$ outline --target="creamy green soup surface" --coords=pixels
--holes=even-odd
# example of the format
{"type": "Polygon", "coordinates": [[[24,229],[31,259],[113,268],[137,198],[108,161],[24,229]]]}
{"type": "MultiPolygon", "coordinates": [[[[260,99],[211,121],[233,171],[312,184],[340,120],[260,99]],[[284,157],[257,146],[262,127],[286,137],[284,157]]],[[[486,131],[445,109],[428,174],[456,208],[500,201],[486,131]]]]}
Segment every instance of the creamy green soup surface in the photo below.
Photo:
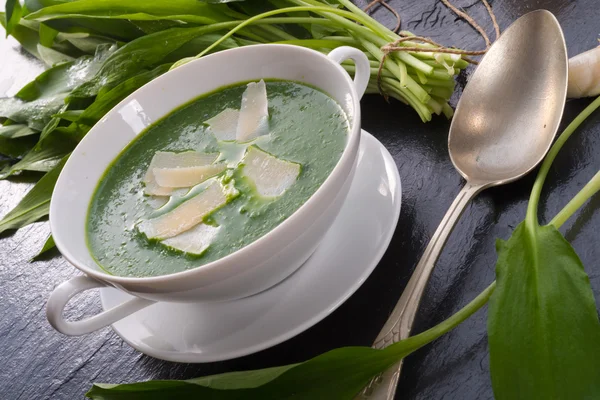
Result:
{"type": "Polygon", "coordinates": [[[88,212],[87,241],[91,254],[104,270],[114,275],[141,277],[164,275],[195,268],[235,252],[266,234],[296,211],[319,187],[332,171],[344,150],[349,129],[349,120],[339,104],[320,90],[295,82],[270,80],[257,83],[243,83],[223,88],[203,96],[175,110],[140,134],[108,167],[94,192],[88,212]],[[267,102],[262,105],[261,92],[267,102]]]}

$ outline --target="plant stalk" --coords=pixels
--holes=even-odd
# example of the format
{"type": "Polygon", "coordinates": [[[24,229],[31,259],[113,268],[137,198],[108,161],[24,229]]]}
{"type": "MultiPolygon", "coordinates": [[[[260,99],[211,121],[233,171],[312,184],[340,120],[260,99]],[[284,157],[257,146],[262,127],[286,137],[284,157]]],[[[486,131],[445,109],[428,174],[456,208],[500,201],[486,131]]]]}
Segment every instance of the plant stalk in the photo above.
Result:
{"type": "Polygon", "coordinates": [[[538,224],[538,205],[543,185],[550,169],[550,168],[558,153],[563,146],[576,129],[600,106],[600,95],[591,103],[572,121],[558,138],[543,161],[535,181],[529,200],[526,218],[526,223],[530,226],[534,226],[538,224]]]}

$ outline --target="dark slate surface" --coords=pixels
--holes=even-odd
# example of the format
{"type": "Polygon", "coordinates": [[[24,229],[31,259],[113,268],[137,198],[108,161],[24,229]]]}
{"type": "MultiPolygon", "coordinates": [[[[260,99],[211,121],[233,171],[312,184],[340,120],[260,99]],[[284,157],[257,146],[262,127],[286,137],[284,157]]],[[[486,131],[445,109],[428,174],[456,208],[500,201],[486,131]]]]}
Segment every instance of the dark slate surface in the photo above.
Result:
{"type": "MultiPolygon", "coordinates": [[[[50,231],[45,221],[0,238],[0,399],[80,399],[93,381],[124,382],[151,379],[181,379],[227,371],[258,368],[298,362],[339,346],[370,345],[397,300],[430,236],[463,183],[449,160],[446,143],[449,122],[440,117],[424,126],[413,111],[397,102],[387,104],[375,94],[363,99],[363,127],[381,140],[394,156],[403,181],[403,205],[399,224],[389,250],[370,278],[345,304],[319,324],[285,343],[253,355],[225,362],[197,365],[164,362],[138,353],[108,329],[83,337],[67,337],[57,333],[47,323],[44,310],[45,302],[53,287],[78,273],[58,255],[34,264],[27,262],[41,246],[50,231]]],[[[512,229],[523,219],[533,175],[511,185],[485,191],[473,201],[456,227],[437,265],[416,323],[416,330],[421,331],[445,319],[468,302],[494,279],[495,239],[508,237],[512,229]]],[[[455,330],[408,358],[397,396],[406,399],[492,399],[489,373],[485,311],[480,311],[455,330]]],[[[554,164],[542,197],[540,214],[543,221],[549,220],[600,168],[600,113],[596,113],[570,140],[554,164]]],[[[600,11],[596,0],[497,0],[492,3],[502,29],[516,18],[532,9],[545,8],[555,13],[564,29],[570,54],[576,54],[596,45],[600,28],[600,11]]],[[[463,22],[458,20],[438,1],[395,0],[390,2],[402,15],[404,28],[446,44],[475,49],[483,48],[483,40],[463,22]]],[[[600,249],[597,245],[600,197],[596,196],[571,220],[562,229],[587,266],[596,295],[600,297],[600,249]]],[[[25,56],[11,40],[0,43],[0,92],[12,92],[42,69],[25,56]]],[[[0,216],[12,208],[29,188],[31,177],[22,177],[12,181],[0,181],[0,216]]],[[[89,293],[76,299],[70,310],[74,315],[94,313],[100,309],[98,297],[89,293]]],[[[477,0],[454,0],[455,4],[464,7],[494,36],[484,8],[477,0]]],[[[589,102],[572,100],[567,106],[564,120],[569,121],[589,102]]],[[[390,26],[394,23],[385,11],[379,10],[375,15],[390,26]]]]}

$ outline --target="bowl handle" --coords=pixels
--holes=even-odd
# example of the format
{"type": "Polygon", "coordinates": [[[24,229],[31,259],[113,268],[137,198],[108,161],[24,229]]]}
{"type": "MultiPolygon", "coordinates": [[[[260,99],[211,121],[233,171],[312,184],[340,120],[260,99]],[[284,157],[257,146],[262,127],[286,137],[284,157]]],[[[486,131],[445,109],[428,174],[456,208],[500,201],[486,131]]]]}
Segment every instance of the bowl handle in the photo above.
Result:
{"type": "Polygon", "coordinates": [[[138,298],[133,299],[96,315],[82,320],[74,321],[69,321],[63,318],[63,311],[66,305],[73,296],[86,290],[97,288],[108,287],[108,285],[87,276],[77,276],[61,284],[52,292],[47,303],[46,310],[47,319],[56,330],[64,334],[74,336],[90,333],[113,323],[125,317],[150,305],[155,303],[154,301],[138,298]]]}
{"type": "Polygon", "coordinates": [[[351,58],[354,61],[356,69],[354,80],[354,83],[359,99],[362,97],[366,90],[370,77],[370,64],[366,55],[361,51],[353,47],[343,46],[335,49],[328,54],[329,58],[338,63],[340,63],[351,58]]]}

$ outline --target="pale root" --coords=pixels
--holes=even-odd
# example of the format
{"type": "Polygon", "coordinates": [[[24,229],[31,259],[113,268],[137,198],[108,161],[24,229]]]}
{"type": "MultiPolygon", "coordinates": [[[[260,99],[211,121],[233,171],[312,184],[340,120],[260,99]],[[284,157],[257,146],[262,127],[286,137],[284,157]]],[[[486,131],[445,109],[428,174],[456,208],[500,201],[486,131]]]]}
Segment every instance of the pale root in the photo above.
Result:
{"type": "Polygon", "coordinates": [[[567,98],[577,98],[595,96],[600,94],[600,47],[596,47],[569,59],[568,70],[568,83],[567,98]]]}

